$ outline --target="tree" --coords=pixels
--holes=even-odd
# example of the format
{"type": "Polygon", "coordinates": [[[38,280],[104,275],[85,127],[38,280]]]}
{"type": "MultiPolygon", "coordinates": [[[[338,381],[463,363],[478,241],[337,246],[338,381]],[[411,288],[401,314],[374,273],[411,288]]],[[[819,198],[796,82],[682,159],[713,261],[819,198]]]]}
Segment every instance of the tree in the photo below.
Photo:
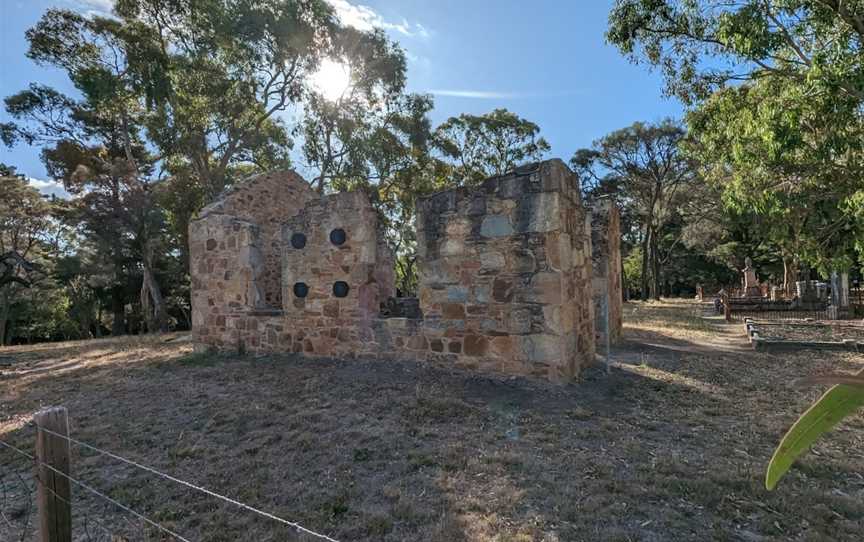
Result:
{"type": "Polygon", "coordinates": [[[783,79],[807,86],[815,93],[808,98],[833,97],[839,101],[849,98],[859,103],[864,97],[864,90],[860,78],[864,64],[860,54],[864,29],[861,3],[830,0],[748,0],[732,3],[722,0],[617,0],[609,16],[608,40],[634,61],[645,61],[661,69],[666,80],[666,91],[681,98],[688,103],[697,103],[730,83],[765,79],[783,79]]]}
{"type": "MultiPolygon", "coordinates": [[[[662,266],[670,258],[671,250],[661,251],[668,226],[683,212],[689,211],[698,216],[704,208],[691,199],[700,183],[695,163],[681,152],[680,145],[686,134],[679,124],[671,120],[666,120],[655,125],[636,122],[631,126],[611,133],[595,142],[591,148],[578,150],[571,160],[571,164],[583,180],[583,186],[587,191],[614,193],[626,212],[638,225],[643,267],[640,272],[642,300],[650,296],[660,299],[662,266]]],[[[680,241],[679,234],[668,243],[674,248],[680,241]]]]}
{"type": "Polygon", "coordinates": [[[864,254],[862,242],[864,193],[860,184],[862,160],[862,101],[864,97],[864,57],[861,53],[864,36],[864,6],[859,2],[839,2],[831,0],[748,0],[734,4],[719,0],[684,2],[673,0],[618,0],[610,14],[607,38],[633,61],[644,61],[663,70],[667,91],[697,108],[690,119],[691,134],[700,144],[700,161],[713,169],[711,181],[722,183],[726,203],[736,207],[756,206],[760,213],[777,221],[789,216],[814,218],[802,230],[806,235],[793,241],[793,247],[782,247],[787,265],[796,257],[825,269],[850,266],[849,247],[857,241],[858,252],[864,254]]]}
{"type": "MultiPolygon", "coordinates": [[[[864,101],[864,4],[858,1],[818,0],[748,0],[732,3],[721,0],[618,0],[610,15],[609,40],[633,60],[645,60],[663,70],[668,92],[699,106],[690,121],[697,152],[709,168],[708,175],[723,186],[725,199],[732,209],[743,209],[749,204],[777,230],[766,232],[775,239],[785,238],[793,243],[792,254],[824,268],[849,266],[849,249],[852,244],[864,255],[864,188],[861,183],[864,101]]],[[[766,472],[766,487],[771,490],[792,464],[821,435],[864,404],[864,383],[861,376],[835,376],[811,380],[836,384],[799,418],[778,446],[766,472]]]]}
{"type": "MultiPolygon", "coordinates": [[[[155,248],[161,241],[163,217],[154,200],[149,179],[154,161],[141,137],[141,111],[137,106],[134,84],[123,65],[117,65],[110,57],[93,55],[89,67],[80,67],[69,75],[84,96],[83,100],[76,101],[48,87],[32,84],[30,88],[6,99],[6,110],[19,123],[6,126],[7,144],[21,139],[31,144],[45,145],[41,156],[51,177],[63,180],[65,187],[75,197],[62,215],[67,222],[81,228],[110,258],[114,273],[112,307],[114,315],[111,333],[120,334],[125,331],[125,287],[130,265],[137,261],[143,265],[142,302],[146,307],[152,302],[150,330],[167,330],[166,311],[160,288],[155,278],[155,248]]],[[[110,48],[107,44],[102,52],[106,54],[110,48]]]]}
{"type": "MultiPolygon", "coordinates": [[[[147,124],[149,137],[165,158],[176,157],[175,164],[187,164],[200,184],[206,200],[212,199],[241,174],[249,174],[249,164],[259,171],[287,166],[292,143],[280,115],[300,102],[309,79],[328,52],[340,27],[330,4],[322,0],[186,0],[174,2],[159,0],[119,0],[114,9],[121,22],[114,33],[123,41],[119,49],[136,72],[148,110],[147,124]]],[[[86,37],[88,23],[78,21],[75,32],[67,32],[59,36],[64,44],[86,37]]]]}
{"type": "Polygon", "coordinates": [[[864,233],[864,223],[854,218],[852,197],[861,190],[863,133],[826,136],[836,128],[828,125],[819,110],[797,100],[797,90],[788,88],[786,82],[765,80],[718,91],[687,116],[693,137],[687,151],[703,165],[702,175],[721,190],[726,207],[733,213],[756,212],[760,219],[760,235],[777,248],[784,265],[784,282],[790,292],[797,275],[799,262],[815,265],[824,273],[834,269],[847,269],[854,263],[855,243],[864,233]]]}
{"type": "Polygon", "coordinates": [[[397,284],[400,292],[407,295],[416,290],[414,215],[416,198],[442,186],[443,164],[430,156],[431,125],[428,115],[433,106],[431,96],[405,93],[405,53],[380,31],[368,33],[345,29],[334,43],[328,68],[334,76],[318,84],[326,88],[310,88],[305,105],[305,114],[297,134],[302,134],[304,159],[316,173],[312,183],[320,193],[330,190],[365,190],[376,207],[397,257],[397,284]]]}
{"type": "Polygon", "coordinates": [[[427,114],[432,108],[431,97],[405,93],[405,53],[381,31],[361,32],[347,27],[336,34],[327,65],[330,76],[318,84],[329,88],[313,88],[308,89],[304,117],[297,131],[303,138],[303,154],[309,166],[317,172],[312,183],[321,194],[327,189],[343,189],[366,185],[393,182],[398,173],[414,165],[417,151],[425,152],[430,130],[427,114]]]}
{"type": "Polygon", "coordinates": [[[51,205],[43,199],[37,190],[29,185],[24,177],[15,173],[16,169],[0,164],[0,345],[6,345],[10,335],[9,324],[13,305],[23,293],[33,285],[40,259],[45,255],[51,230],[51,205]]]}
{"type": "Polygon", "coordinates": [[[435,130],[435,144],[447,160],[452,163],[454,180],[459,184],[475,184],[491,176],[501,175],[524,163],[541,160],[551,148],[544,138],[538,137],[540,129],[537,125],[505,109],[498,109],[480,116],[465,114],[450,118],[435,130]]]}

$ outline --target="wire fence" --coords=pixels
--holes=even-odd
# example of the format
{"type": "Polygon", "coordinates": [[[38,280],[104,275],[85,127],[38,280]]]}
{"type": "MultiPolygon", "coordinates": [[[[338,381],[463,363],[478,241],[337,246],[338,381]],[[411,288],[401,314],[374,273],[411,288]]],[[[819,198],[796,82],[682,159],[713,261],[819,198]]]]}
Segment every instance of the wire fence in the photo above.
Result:
{"type": "Polygon", "coordinates": [[[78,535],[76,539],[85,542],[116,542],[130,540],[128,536],[121,535],[121,531],[142,532],[139,523],[127,525],[125,529],[116,527],[112,528],[103,520],[87,510],[97,508],[102,504],[99,516],[103,518],[110,516],[113,524],[121,523],[130,524],[129,518],[115,515],[108,507],[108,503],[90,502],[84,507],[86,499],[80,497],[73,503],[57,493],[49,486],[41,483],[38,477],[29,472],[35,461],[35,457],[23,450],[0,440],[0,445],[16,454],[10,456],[19,460],[15,462],[3,462],[0,473],[0,540],[18,541],[33,540],[36,529],[36,497],[37,487],[50,493],[76,510],[75,522],[78,535]]]}
{"type": "Polygon", "coordinates": [[[851,288],[849,297],[851,305],[860,307],[864,307],[864,288],[851,288]]]}
{"type": "MultiPolygon", "coordinates": [[[[72,508],[74,539],[86,542],[126,542],[134,539],[151,540],[173,540],[189,542],[194,539],[181,534],[176,527],[169,527],[70,474],[65,473],[42,461],[36,455],[1,439],[0,448],[8,451],[17,461],[2,461],[0,471],[0,540],[21,541],[32,540],[38,528],[36,499],[37,487],[49,491],[72,508]],[[88,496],[93,501],[84,506],[81,498],[76,498],[74,503],[59,495],[39,480],[38,467],[44,468],[66,479],[74,486],[84,491],[75,493],[88,496]]],[[[167,481],[241,510],[249,512],[287,528],[305,540],[321,540],[329,542],[338,542],[336,539],[279,516],[142,463],[63,434],[41,427],[37,430],[65,440],[70,444],[131,467],[154,477],[167,481]]]]}
{"type": "Polygon", "coordinates": [[[35,504],[34,500],[35,488],[32,478],[26,475],[26,466],[20,470],[20,461],[16,462],[3,461],[0,465],[0,539],[24,541],[32,539],[32,525],[35,512],[35,504]]]}
{"type": "Polygon", "coordinates": [[[730,318],[734,321],[743,321],[748,318],[764,321],[798,321],[810,319],[815,320],[825,320],[829,319],[828,311],[823,310],[815,311],[789,310],[779,310],[775,311],[767,310],[743,310],[735,309],[733,305],[730,311],[730,318]]]}

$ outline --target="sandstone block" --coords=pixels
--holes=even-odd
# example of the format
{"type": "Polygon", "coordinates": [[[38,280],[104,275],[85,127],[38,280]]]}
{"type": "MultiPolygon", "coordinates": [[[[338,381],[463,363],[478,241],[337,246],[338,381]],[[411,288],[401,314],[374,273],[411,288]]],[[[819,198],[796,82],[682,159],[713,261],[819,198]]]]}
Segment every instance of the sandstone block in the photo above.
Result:
{"type": "Polygon", "coordinates": [[[500,215],[489,215],[483,218],[480,232],[482,236],[492,238],[505,237],[513,234],[513,227],[508,217],[500,215]]]}
{"type": "Polygon", "coordinates": [[[463,304],[455,303],[443,303],[441,306],[442,318],[446,319],[455,320],[461,320],[465,318],[465,307],[463,304]]]}
{"type": "Polygon", "coordinates": [[[488,347],[488,341],[486,337],[475,335],[467,335],[464,339],[464,354],[468,356],[477,357],[485,355],[488,347]]]}

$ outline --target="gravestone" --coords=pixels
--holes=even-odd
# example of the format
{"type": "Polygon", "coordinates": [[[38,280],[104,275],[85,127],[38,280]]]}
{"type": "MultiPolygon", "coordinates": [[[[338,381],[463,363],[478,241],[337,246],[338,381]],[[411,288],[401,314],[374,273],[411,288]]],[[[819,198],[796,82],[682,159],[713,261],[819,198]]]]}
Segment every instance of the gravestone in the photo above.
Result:
{"type": "Polygon", "coordinates": [[[762,292],[755,270],[752,266],[752,261],[750,257],[745,258],[745,267],[742,272],[743,273],[744,289],[744,295],[747,297],[762,297],[762,292]]]}

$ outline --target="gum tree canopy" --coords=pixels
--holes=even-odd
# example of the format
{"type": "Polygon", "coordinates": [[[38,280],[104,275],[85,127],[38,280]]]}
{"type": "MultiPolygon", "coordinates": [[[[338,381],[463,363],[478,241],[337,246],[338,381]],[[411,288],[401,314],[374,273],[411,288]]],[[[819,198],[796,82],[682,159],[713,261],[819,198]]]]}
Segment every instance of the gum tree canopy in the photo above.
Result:
{"type": "Polygon", "coordinates": [[[691,150],[705,167],[705,177],[723,187],[724,202],[732,208],[752,208],[774,219],[807,216],[808,223],[794,243],[801,259],[827,269],[850,266],[853,246],[864,253],[864,188],[862,184],[864,73],[864,3],[857,1],[815,0],[749,0],[733,3],[717,0],[617,0],[609,18],[608,39],[634,62],[646,62],[662,70],[668,94],[677,96],[694,108],[688,119],[694,142],[691,150]]]}

